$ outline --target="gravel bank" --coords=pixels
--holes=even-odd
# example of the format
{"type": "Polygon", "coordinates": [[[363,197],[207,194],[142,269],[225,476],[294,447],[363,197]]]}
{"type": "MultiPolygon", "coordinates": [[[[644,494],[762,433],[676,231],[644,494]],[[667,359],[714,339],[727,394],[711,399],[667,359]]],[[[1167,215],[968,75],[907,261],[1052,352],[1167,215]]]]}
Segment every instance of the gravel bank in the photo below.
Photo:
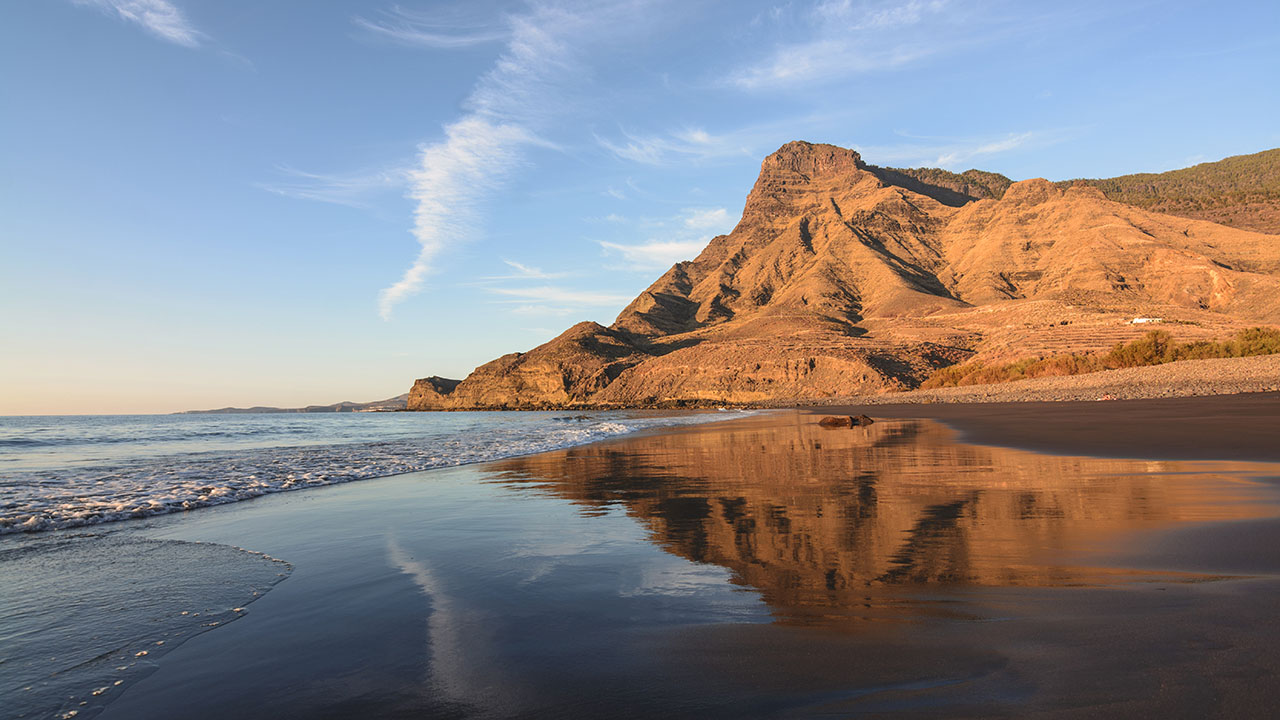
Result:
{"type": "Polygon", "coordinates": [[[1045,402],[1099,400],[1107,396],[1116,400],[1225,395],[1257,392],[1280,391],[1280,355],[1182,361],[1155,366],[1107,371],[1074,376],[1038,378],[998,384],[911,391],[899,393],[838,398],[821,405],[865,405],[938,403],[1045,402]]]}

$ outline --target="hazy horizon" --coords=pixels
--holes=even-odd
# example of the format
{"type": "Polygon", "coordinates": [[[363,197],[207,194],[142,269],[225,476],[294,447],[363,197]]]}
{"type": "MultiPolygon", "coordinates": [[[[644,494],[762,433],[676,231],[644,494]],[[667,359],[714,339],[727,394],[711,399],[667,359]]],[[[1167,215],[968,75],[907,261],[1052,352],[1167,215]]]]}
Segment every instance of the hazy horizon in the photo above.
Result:
{"type": "Polygon", "coordinates": [[[6,319],[0,415],[154,413],[253,405],[287,407],[381,400],[406,392],[415,377],[463,377],[482,362],[541,344],[581,319],[606,323],[673,262],[694,257],[710,237],[733,228],[763,156],[794,139],[854,147],[873,165],[992,169],[1016,179],[1094,177],[1170,169],[1280,146],[1274,79],[1280,69],[1280,6],[1263,3],[1092,2],[1048,7],[1011,2],[553,2],[328,3],[161,0],[53,0],[10,4],[0,10],[7,147],[0,215],[0,298],[6,319]]]}

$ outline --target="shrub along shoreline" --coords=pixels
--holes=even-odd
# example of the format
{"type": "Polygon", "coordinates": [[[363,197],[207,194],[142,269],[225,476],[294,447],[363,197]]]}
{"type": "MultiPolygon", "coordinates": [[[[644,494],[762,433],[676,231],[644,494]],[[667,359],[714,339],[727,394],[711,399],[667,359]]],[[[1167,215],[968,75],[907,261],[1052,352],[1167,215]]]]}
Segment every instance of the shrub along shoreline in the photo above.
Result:
{"type": "Polygon", "coordinates": [[[1240,331],[1230,339],[1219,341],[1174,342],[1168,331],[1153,330],[1137,340],[1118,344],[1106,353],[1059,354],[1047,357],[1032,357],[1002,365],[985,365],[978,362],[947,366],[936,371],[921,384],[922,389],[1002,383],[1040,377],[1068,376],[1107,370],[1156,365],[1182,360],[1243,357],[1280,353],[1280,329],[1256,327],[1240,331]]]}

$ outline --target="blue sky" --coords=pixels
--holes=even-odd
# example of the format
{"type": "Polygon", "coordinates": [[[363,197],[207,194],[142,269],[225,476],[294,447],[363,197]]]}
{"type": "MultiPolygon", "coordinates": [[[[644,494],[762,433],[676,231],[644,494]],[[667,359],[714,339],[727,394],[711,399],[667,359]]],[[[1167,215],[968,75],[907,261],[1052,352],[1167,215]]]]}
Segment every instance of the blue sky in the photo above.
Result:
{"type": "Polygon", "coordinates": [[[426,374],[459,377],[500,354],[529,349],[583,318],[605,323],[674,261],[693,257],[711,236],[731,230],[764,156],[793,138],[856,147],[875,165],[992,169],[1017,179],[1091,177],[1167,169],[1280,146],[1280,2],[776,2],[618,1],[311,2],[304,0],[15,0],[0,7],[0,184],[0,294],[5,348],[0,355],[0,414],[154,412],[229,405],[294,405],[390,397],[426,374]]]}

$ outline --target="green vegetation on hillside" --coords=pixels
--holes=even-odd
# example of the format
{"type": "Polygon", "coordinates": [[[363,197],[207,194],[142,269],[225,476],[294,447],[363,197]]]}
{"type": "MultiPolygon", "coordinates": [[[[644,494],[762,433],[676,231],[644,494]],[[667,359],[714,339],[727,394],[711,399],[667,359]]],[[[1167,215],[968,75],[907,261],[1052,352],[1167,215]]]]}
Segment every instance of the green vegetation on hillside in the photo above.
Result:
{"type": "MultiPolygon", "coordinates": [[[[1156,212],[1217,223],[1270,234],[1280,234],[1280,148],[1249,154],[1162,173],[1142,173],[1103,179],[1087,179],[1078,181],[1100,189],[1107,198],[1156,212]]],[[[885,182],[927,195],[948,205],[957,206],[979,199],[1000,199],[1013,181],[1001,174],[973,169],[958,173],[936,168],[886,168],[866,166],[885,182]]],[[[1077,180],[1056,182],[1059,188],[1069,188],[1077,180]]]]}
{"type": "MultiPolygon", "coordinates": [[[[1108,199],[1159,212],[1208,220],[1264,232],[1280,233],[1280,148],[1248,155],[1236,156],[1217,161],[1162,173],[1141,173],[1105,179],[1089,179],[1085,182],[1100,189],[1108,199]]],[[[1059,187],[1067,188],[1073,181],[1058,182],[1059,187]]]]}
{"type": "Polygon", "coordinates": [[[1175,343],[1168,332],[1155,329],[1143,337],[1126,344],[1118,344],[1107,353],[1063,354],[1042,358],[1028,358],[1004,365],[986,366],[977,362],[940,368],[920,386],[925,389],[999,383],[1042,377],[1074,375],[1105,370],[1156,365],[1181,360],[1240,357],[1280,353],[1280,329],[1257,327],[1240,331],[1233,338],[1223,341],[1197,341],[1186,343],[1175,343]]]}
{"type": "Polygon", "coordinates": [[[1002,198],[1005,192],[1013,182],[1010,178],[998,173],[974,169],[968,169],[960,175],[987,192],[986,196],[996,200],[1002,198]]]}

